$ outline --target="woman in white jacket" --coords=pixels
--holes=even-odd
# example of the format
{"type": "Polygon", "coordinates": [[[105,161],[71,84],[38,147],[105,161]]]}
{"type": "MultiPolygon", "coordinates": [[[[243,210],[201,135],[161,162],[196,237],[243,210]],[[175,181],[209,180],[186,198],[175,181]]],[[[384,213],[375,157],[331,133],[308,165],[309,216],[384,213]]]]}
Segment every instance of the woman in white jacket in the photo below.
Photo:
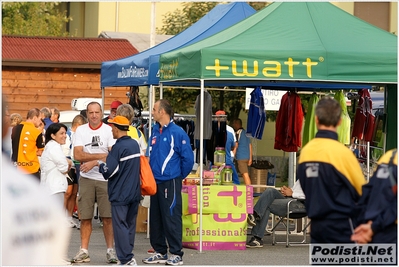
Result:
{"type": "Polygon", "coordinates": [[[69,159],[67,159],[63,152],[61,145],[65,144],[67,136],[66,135],[67,128],[64,124],[58,123],[53,123],[47,128],[45,135],[45,147],[41,157],[40,163],[41,173],[41,183],[49,189],[51,194],[57,196],[57,197],[62,205],[64,202],[64,194],[68,186],[66,175],[71,167],[73,162],[69,159]]]}

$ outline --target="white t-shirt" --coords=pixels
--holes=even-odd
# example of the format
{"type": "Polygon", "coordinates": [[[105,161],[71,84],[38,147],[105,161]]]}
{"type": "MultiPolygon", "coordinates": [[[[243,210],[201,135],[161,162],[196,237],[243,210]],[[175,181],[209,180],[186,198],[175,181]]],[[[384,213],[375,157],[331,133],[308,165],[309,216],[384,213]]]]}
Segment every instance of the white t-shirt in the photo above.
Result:
{"type": "MultiPolygon", "coordinates": [[[[111,126],[103,123],[99,128],[95,129],[90,128],[89,123],[87,123],[78,127],[74,135],[74,140],[73,145],[75,150],[77,147],[82,146],[84,152],[92,154],[104,153],[108,153],[109,148],[113,146],[116,140],[113,138],[111,126]]],[[[96,166],[89,171],[85,173],[80,173],[81,176],[92,179],[102,181],[106,181],[103,177],[101,173],[99,172],[99,168],[96,166]]]]}
{"type": "Polygon", "coordinates": [[[41,265],[61,265],[64,258],[67,252],[70,236],[70,228],[68,228],[63,204],[56,198],[50,195],[46,189],[40,186],[36,178],[23,174],[10,164],[8,159],[3,154],[1,168],[1,225],[2,229],[1,244],[2,252],[1,265],[16,265],[20,266],[41,265]]]}
{"type": "MultiPolygon", "coordinates": [[[[231,133],[233,134],[234,138],[234,143],[235,143],[237,142],[236,135],[234,130],[231,126],[227,125],[226,126],[226,130],[231,133]]],[[[235,155],[234,155],[233,151],[230,151],[231,156],[233,159],[235,155]]]]}

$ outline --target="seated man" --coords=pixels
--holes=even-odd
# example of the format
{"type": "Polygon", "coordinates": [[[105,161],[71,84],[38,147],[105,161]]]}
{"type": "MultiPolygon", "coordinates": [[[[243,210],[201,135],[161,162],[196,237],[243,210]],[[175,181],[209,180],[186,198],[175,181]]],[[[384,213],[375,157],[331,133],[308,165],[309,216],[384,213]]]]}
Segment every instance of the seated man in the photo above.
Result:
{"type": "MultiPolygon", "coordinates": [[[[287,203],[294,198],[304,200],[305,197],[300,184],[298,180],[294,185],[292,189],[285,186],[281,187],[280,191],[274,188],[268,188],[264,191],[255,205],[253,214],[248,214],[247,223],[252,226],[252,234],[253,236],[249,242],[247,242],[246,247],[249,248],[263,247],[263,243],[262,239],[265,233],[266,225],[267,225],[270,213],[271,212],[276,215],[281,216],[286,216],[287,212],[287,203]]],[[[304,209],[305,207],[304,203],[300,201],[297,201],[290,204],[290,210],[297,209],[304,209]]]]}

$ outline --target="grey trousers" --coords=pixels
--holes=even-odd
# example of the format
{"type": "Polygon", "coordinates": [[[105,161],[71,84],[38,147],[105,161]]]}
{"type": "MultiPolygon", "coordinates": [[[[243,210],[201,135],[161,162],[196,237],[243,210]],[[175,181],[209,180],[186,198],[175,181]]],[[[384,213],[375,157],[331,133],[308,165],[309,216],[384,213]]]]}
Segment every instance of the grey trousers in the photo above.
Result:
{"type": "MultiPolygon", "coordinates": [[[[294,198],[290,197],[284,197],[279,191],[274,188],[266,188],[266,190],[262,193],[254,207],[254,211],[260,216],[260,220],[252,228],[252,235],[261,239],[263,238],[268,221],[270,213],[271,212],[276,215],[281,216],[285,216],[287,212],[287,203],[294,198]]],[[[290,210],[296,209],[305,208],[304,204],[300,201],[296,201],[290,204],[290,210]]]]}

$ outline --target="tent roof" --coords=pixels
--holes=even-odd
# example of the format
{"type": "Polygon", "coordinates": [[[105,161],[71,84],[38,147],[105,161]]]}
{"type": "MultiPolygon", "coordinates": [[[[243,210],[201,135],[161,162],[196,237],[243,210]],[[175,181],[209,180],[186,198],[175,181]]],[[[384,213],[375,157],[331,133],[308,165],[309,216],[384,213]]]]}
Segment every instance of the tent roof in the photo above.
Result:
{"type": "Polygon", "coordinates": [[[101,70],[101,87],[114,86],[129,86],[140,85],[159,84],[159,78],[157,75],[159,68],[159,55],[166,52],[192,44],[208,37],[223,30],[257,12],[246,3],[235,2],[227,4],[219,4],[193,25],[177,35],[159,44],[136,55],[129,57],[113,61],[103,62],[101,70]]]}
{"type": "Polygon", "coordinates": [[[192,84],[203,78],[207,85],[211,85],[230,83],[260,85],[276,81],[303,83],[301,82],[381,83],[397,83],[397,36],[376,27],[350,14],[327,2],[275,2],[254,15],[211,37],[186,47],[162,54],[160,58],[160,80],[169,84],[174,81],[180,84],[188,82],[192,84]]]}

